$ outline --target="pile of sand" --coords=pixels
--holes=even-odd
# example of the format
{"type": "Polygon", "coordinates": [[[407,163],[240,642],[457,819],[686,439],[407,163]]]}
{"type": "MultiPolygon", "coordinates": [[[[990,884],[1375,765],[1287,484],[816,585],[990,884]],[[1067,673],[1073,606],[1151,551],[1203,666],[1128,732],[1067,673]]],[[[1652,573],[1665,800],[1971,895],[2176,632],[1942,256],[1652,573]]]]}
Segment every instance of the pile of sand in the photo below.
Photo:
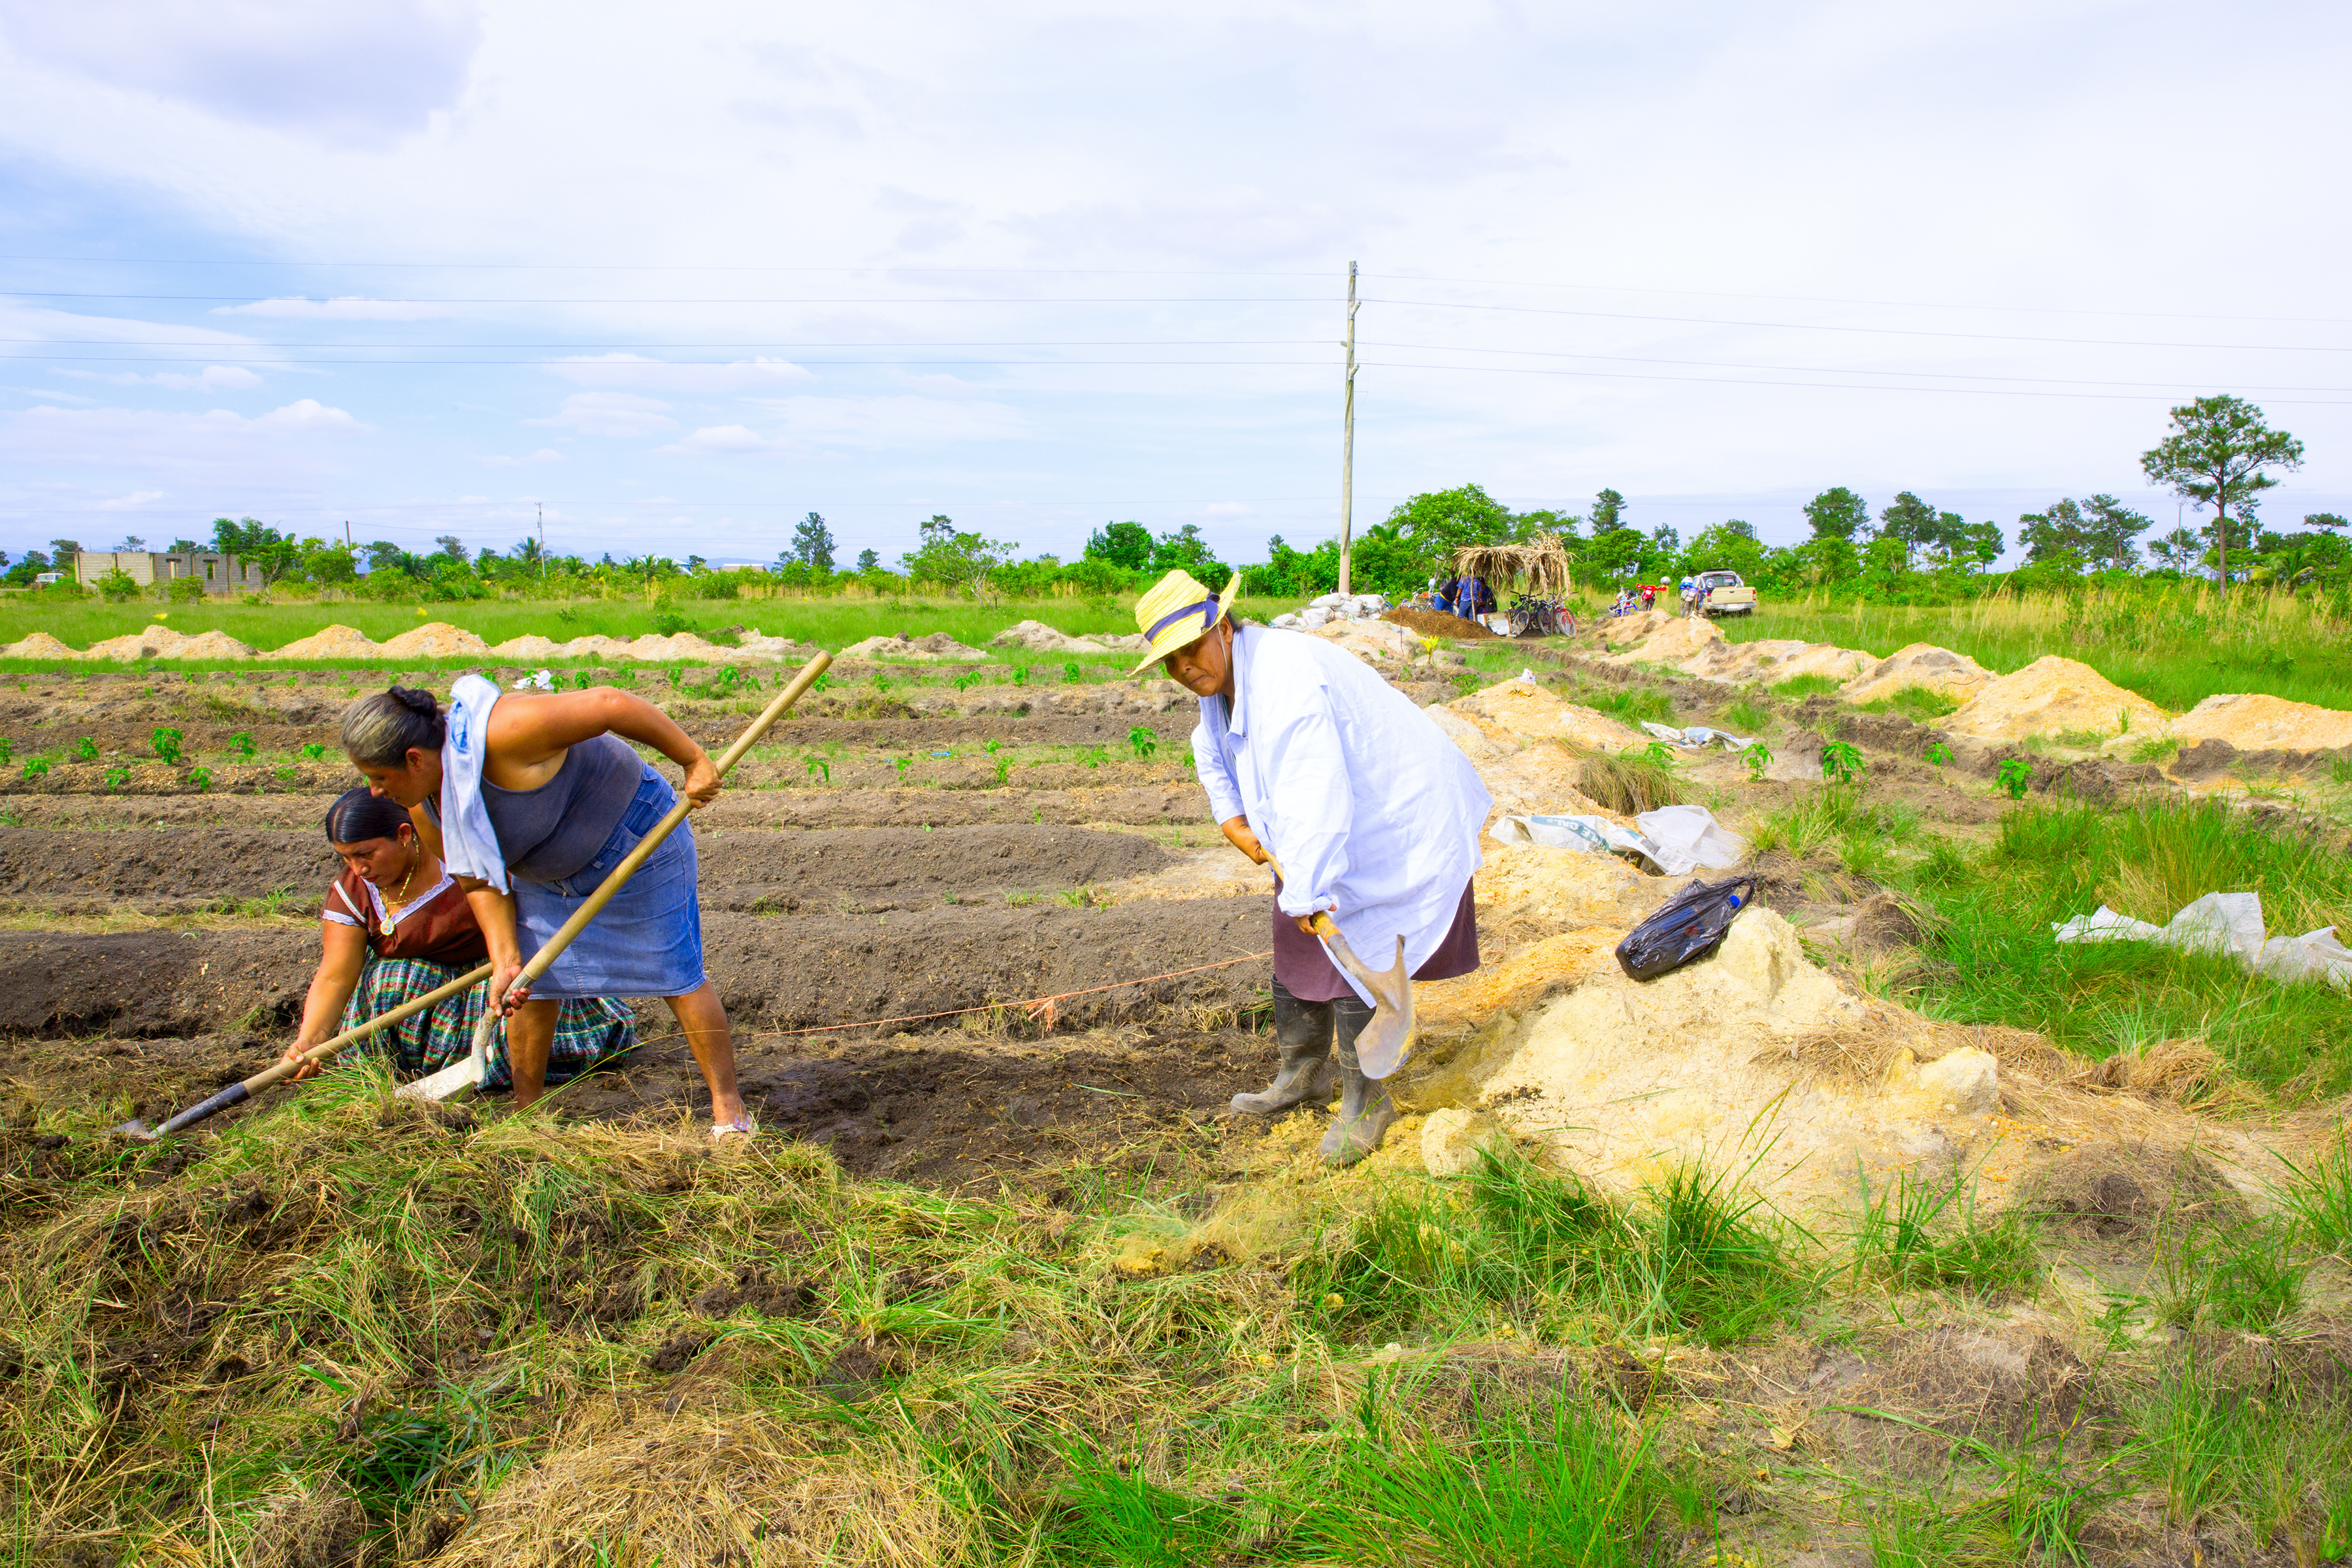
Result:
{"type": "Polygon", "coordinates": [[[80,659],[85,656],[46,632],[34,631],[16,643],[0,646],[0,657],[31,659],[80,659]]]}
{"type": "Polygon", "coordinates": [[[1486,737],[1512,748],[1530,741],[1558,739],[1591,748],[1613,752],[1647,744],[1650,737],[1591,708],[1568,703],[1531,680],[1515,679],[1491,686],[1445,706],[1452,715],[1469,723],[1486,737]]]}
{"type": "Polygon", "coordinates": [[[1087,637],[1072,636],[1033,619],[1025,619],[994,636],[991,640],[992,647],[1021,648],[1045,654],[1100,653],[1108,651],[1101,642],[1087,637]]]}
{"type": "Polygon", "coordinates": [[[982,661],[992,656],[960,643],[944,633],[934,633],[921,638],[908,638],[903,634],[894,637],[875,636],[843,649],[837,657],[843,660],[856,659],[893,658],[915,661],[982,661]]]}
{"type": "Polygon", "coordinates": [[[1850,680],[1879,661],[1865,651],[1793,640],[1728,644],[1725,654],[1705,674],[1711,679],[1738,682],[1759,681],[1770,685],[1808,675],[1826,676],[1842,682],[1850,680]]]}
{"type": "Polygon", "coordinates": [[[632,641],[612,645],[608,650],[612,657],[626,658],[643,662],[710,661],[725,659],[732,656],[736,650],[721,647],[689,631],[669,636],[652,634],[641,636],[632,641]]]}
{"type": "Polygon", "coordinates": [[[1594,633],[1606,652],[1635,647],[1679,617],[1654,609],[1620,617],[1601,616],[1593,623],[1594,633]]]}
{"type": "Polygon", "coordinates": [[[135,632],[93,643],[80,657],[90,659],[128,660],[142,658],[166,658],[178,657],[181,647],[189,638],[166,626],[151,626],[135,632]]]}
{"type": "MultiPolygon", "coordinates": [[[[1942,1158],[1986,1138],[2000,1103],[2000,1067],[1990,1053],[1969,1047],[1943,1050],[1926,1023],[1868,1004],[1804,959],[1795,930],[1772,909],[1753,905],[1738,917],[1717,954],[1645,984],[1631,981],[1614,963],[1588,959],[1580,985],[1549,1001],[1484,1049],[1467,1051],[1412,1090],[1415,1105],[1452,1108],[1423,1127],[1423,1157],[1433,1168],[1457,1167],[1483,1120],[1595,1180],[1633,1189],[1694,1160],[1728,1175],[1757,1163],[1747,1179],[1780,1205],[1836,1209],[1850,1203],[1856,1167],[1874,1173],[1942,1158]],[[1873,1037],[1873,1052],[1884,1050],[1888,1032],[1897,1037],[1888,1067],[1867,1082],[1806,1068],[1801,1048],[1834,1036],[1873,1037]]],[[[1588,951],[1607,928],[1563,939],[1588,951]]]]}
{"type": "Polygon", "coordinates": [[[781,661],[793,658],[805,659],[817,651],[812,647],[805,647],[788,637],[765,636],[755,626],[740,635],[737,650],[744,658],[781,661]]]}
{"type": "Polygon", "coordinates": [[[1991,679],[1954,713],[1937,722],[1940,730],[1995,742],[2017,742],[2031,735],[2091,731],[2107,738],[2122,733],[2156,735],[2165,731],[2168,716],[2153,703],[2110,682],[2086,665],[2054,655],[2042,658],[2020,671],[1991,679]]]}
{"type": "Polygon", "coordinates": [[[2189,746],[2208,740],[2220,740],[2242,751],[2315,752],[2352,748],[2352,711],[2325,708],[2261,694],[2226,694],[2209,697],[2170,724],[2165,733],[2189,746]]]}
{"type": "Polygon", "coordinates": [[[490,654],[490,647],[473,632],[446,623],[430,622],[390,638],[383,644],[377,657],[396,658],[467,657],[490,654]]]}
{"type": "Polygon", "coordinates": [[[532,663],[562,657],[562,647],[550,638],[534,634],[511,638],[496,646],[490,651],[500,658],[522,663],[532,663]]]}
{"type": "Polygon", "coordinates": [[[1927,643],[1916,643],[1882,660],[1848,681],[1838,694],[1843,700],[1860,704],[1878,700],[1910,688],[1921,688],[1958,701],[1965,702],[1993,679],[1993,674],[1965,656],[1927,643]]]}
{"type": "Polygon", "coordinates": [[[336,623],[311,636],[282,646],[266,656],[274,658],[316,660],[348,659],[372,659],[383,657],[383,647],[356,629],[336,623]]]}
{"type": "Polygon", "coordinates": [[[1609,662],[1664,664],[1686,673],[1704,674],[1724,658],[1727,644],[1720,629],[1706,618],[1693,617],[1670,617],[1639,643],[1622,652],[1609,656],[1609,662]]]}
{"type": "Polygon", "coordinates": [[[1369,664],[1393,668],[1407,665],[1425,653],[1422,638],[1411,630],[1382,619],[1339,619],[1307,631],[1303,634],[1335,644],[1369,664]]]}
{"type": "Polygon", "coordinates": [[[184,659],[245,659],[257,657],[256,649],[215,628],[184,639],[176,653],[165,656],[184,659]]]}

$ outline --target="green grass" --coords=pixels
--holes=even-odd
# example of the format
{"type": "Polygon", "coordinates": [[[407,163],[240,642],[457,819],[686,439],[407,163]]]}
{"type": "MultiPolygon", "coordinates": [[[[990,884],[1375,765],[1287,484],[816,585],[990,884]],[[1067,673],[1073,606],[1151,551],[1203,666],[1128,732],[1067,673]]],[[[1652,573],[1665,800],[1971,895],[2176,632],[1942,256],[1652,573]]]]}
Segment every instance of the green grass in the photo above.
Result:
{"type": "Polygon", "coordinates": [[[1854,1278],[1876,1279],[1897,1290],[1959,1289],[1984,1298],[2015,1293],[2036,1279],[2042,1271],[2039,1247],[2023,1215],[2012,1207],[1986,1221],[1976,1213],[1974,1184],[1937,1184],[1900,1172],[1893,1184],[1872,1194],[1866,1174],[1861,1181],[1863,1207],[1853,1242],[1854,1278]]]}
{"type": "Polygon", "coordinates": [[[1644,721],[1671,724],[1675,717],[1670,699],[1664,691],[1650,687],[1624,687],[1621,688],[1588,688],[1578,690],[1575,700],[1636,728],[1644,721]]]}
{"type": "Polygon", "coordinates": [[[1675,1333],[1715,1344],[1742,1338],[1798,1310],[1814,1285],[1793,1263],[1778,1235],[1756,1219],[1756,1201],[1738,1194],[1729,1177],[1688,1166],[1677,1169],[1630,1205],[1597,1193],[1572,1176],[1543,1173],[1518,1157],[1482,1152],[1480,1164],[1458,1192],[1391,1197],[1306,1258],[1294,1270],[1294,1286],[1310,1311],[1341,1332],[1391,1333],[1425,1326],[1461,1329],[1503,1312],[1564,1328],[1606,1321],[1626,1333],[1675,1333]]]}
{"type": "Polygon", "coordinates": [[[1932,854],[1910,874],[1911,891],[1944,917],[1934,944],[1945,978],[1916,1004],[1934,1015],[1968,1022],[2006,1023],[2042,1031],[2057,1043],[2096,1058],[2177,1038],[2203,1040],[2241,1075],[2275,1089],[2333,1094],[2352,1086],[2352,1029],[2340,994],[2319,983],[2286,984],[2250,973],[2231,958],[2136,942],[2056,943],[2051,926],[2104,905],[2158,925],[2206,891],[2258,891],[2270,931],[2296,933],[2332,924],[2352,928],[2352,857],[2326,833],[2243,815],[2221,799],[2172,797],[2147,800],[2116,812],[2063,801],[2025,803],[2003,816],[1996,841],[1980,855],[1932,854]]]}
{"type": "Polygon", "coordinates": [[[1887,847],[1911,842],[1918,834],[1918,810],[1899,802],[1866,801],[1858,786],[1824,784],[1792,804],[1769,813],[1748,832],[1751,847],[1759,854],[1780,850],[1801,858],[1809,857],[1832,843],[1856,874],[1872,874],[1852,861],[1867,858],[1873,868],[1883,869],[1889,864],[1887,847]]]}
{"type": "Polygon", "coordinates": [[[1738,734],[1752,737],[1760,735],[1771,727],[1772,718],[1769,711],[1753,701],[1744,698],[1726,706],[1714,721],[1714,726],[1738,734]]]}
{"type": "Polygon", "coordinates": [[[1801,674],[1771,685],[1770,689],[1774,696],[1786,700],[1801,700],[1811,696],[1834,694],[1843,683],[1839,678],[1822,674],[1801,674]]]}
{"type": "MultiPolygon", "coordinates": [[[[189,636],[217,629],[265,653],[336,624],[350,626],[380,642],[433,620],[470,630],[492,645],[531,633],[560,641],[592,634],[623,637],[688,630],[707,636],[740,626],[836,650],[873,636],[906,631],[915,638],[943,631],[966,645],[983,648],[997,633],[1024,619],[1034,619],[1072,635],[1136,633],[1131,600],[1062,598],[979,605],[971,601],[907,598],[780,598],[759,600],[687,600],[477,601],[414,605],[360,601],[209,604],[169,606],[162,625],[189,636]]],[[[114,606],[95,599],[50,605],[0,599],[0,644],[42,630],[78,649],[156,624],[158,606],[140,601],[114,606]]],[[[1236,612],[1261,619],[1291,606],[1279,602],[1237,599],[1236,612]]],[[[235,662],[164,661],[165,669],[248,668],[235,662]]],[[[381,660],[384,667],[418,668],[468,660],[381,660]]],[[[47,669],[48,661],[7,660],[0,668],[47,669]]],[[[343,668],[347,661],[316,661],[317,667],[343,668]]]]}
{"type": "Polygon", "coordinates": [[[1769,599],[1755,615],[1717,623],[1733,642],[1795,637],[1888,656],[1914,642],[1927,642],[1965,655],[1997,673],[2011,672],[2053,653],[2089,665],[2110,680],[2169,710],[2185,710],[2210,695],[2229,692],[2266,693],[2326,707],[2352,710],[2352,663],[2341,654],[2348,630],[2314,601],[2255,591],[2153,586],[2140,589],[1996,598],[1948,607],[1827,603],[1814,598],[1769,599]]]}
{"type": "Polygon", "coordinates": [[[1924,687],[1911,686],[1900,689],[1885,698],[1859,705],[1865,711],[1899,713],[1917,722],[1926,723],[1957,710],[1959,703],[1949,697],[1924,687]]]}
{"type": "Polygon", "coordinates": [[[2352,1553],[2352,1409],[2340,1392],[2287,1384],[2274,1390],[2250,1389],[2221,1374],[2192,1349],[2165,1368],[2133,1415],[2140,1437],[2130,1457],[2142,1479],[2164,1499],[2169,1525],[2211,1531],[2218,1525],[2251,1546],[2282,1538],[2302,1549],[2286,1553],[2286,1560],[2326,1561],[2352,1553]]]}
{"type": "Polygon", "coordinates": [[[1607,810],[1633,816],[1687,798],[1671,753],[1630,749],[1619,755],[1584,752],[1563,743],[1563,749],[1579,758],[1577,782],[1579,791],[1607,810]]]}

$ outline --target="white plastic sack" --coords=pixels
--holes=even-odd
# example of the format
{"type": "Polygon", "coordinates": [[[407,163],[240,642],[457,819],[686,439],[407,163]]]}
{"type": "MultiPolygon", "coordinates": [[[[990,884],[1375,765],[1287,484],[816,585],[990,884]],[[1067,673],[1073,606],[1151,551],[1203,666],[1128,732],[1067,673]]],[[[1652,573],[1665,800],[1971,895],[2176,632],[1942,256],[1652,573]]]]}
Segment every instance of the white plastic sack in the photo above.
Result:
{"type": "Polygon", "coordinates": [[[1705,726],[1677,728],[1654,721],[1643,721],[1641,728],[1659,739],[1684,749],[1701,749],[1718,744],[1729,750],[1743,751],[1754,742],[1752,739],[1739,737],[1705,726]]]}
{"type": "Polygon", "coordinates": [[[1667,865],[1662,856],[1653,855],[1669,875],[1677,875],[1697,867],[1720,869],[1736,866],[1747,858],[1749,847],[1747,840],[1717,824],[1706,808],[1694,805],[1676,805],[1637,816],[1634,823],[1660,849],[1687,858],[1687,865],[1667,865]]]}
{"type": "Polygon", "coordinates": [[[1622,852],[1638,855],[1665,876],[1681,876],[1699,868],[1722,868],[1738,864],[1748,852],[1747,841],[1719,826],[1705,807],[1680,805],[1636,816],[1637,832],[1597,815],[1507,815],[1497,819],[1489,832],[1498,842],[1580,848],[1591,853],[1622,852]]]}
{"type": "Polygon", "coordinates": [[[2265,939],[2265,927],[2257,892],[2209,893],[2183,907],[2163,928],[2120,914],[2103,905],[2094,913],[2052,926],[2058,942],[2140,941],[2231,956],[2249,969],[2285,982],[2320,980],[2342,989],[2352,988],[2352,953],[2336,937],[2336,927],[2325,927],[2300,936],[2265,939]]]}

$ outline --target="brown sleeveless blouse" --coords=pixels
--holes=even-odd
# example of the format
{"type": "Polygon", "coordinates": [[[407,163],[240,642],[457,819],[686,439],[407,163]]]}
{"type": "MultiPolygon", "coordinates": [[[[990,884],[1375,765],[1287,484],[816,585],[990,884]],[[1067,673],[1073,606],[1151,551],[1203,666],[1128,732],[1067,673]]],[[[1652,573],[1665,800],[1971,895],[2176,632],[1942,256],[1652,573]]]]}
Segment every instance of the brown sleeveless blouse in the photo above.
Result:
{"type": "Polygon", "coordinates": [[[419,959],[447,966],[469,968],[488,960],[488,948],[462,891],[446,873],[438,884],[395,914],[391,933],[384,932],[384,910],[372,885],[357,871],[347,869],[330,889],[321,913],[324,920],[362,928],[372,953],[383,958],[419,959]]]}

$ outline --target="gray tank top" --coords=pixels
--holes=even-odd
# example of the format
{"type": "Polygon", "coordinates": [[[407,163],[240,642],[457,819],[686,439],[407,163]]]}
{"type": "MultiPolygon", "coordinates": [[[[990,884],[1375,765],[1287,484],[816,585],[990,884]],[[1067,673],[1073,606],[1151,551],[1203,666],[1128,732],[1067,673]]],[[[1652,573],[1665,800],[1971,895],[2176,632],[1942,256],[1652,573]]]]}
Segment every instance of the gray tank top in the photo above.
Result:
{"type": "Polygon", "coordinates": [[[541,787],[512,792],[482,780],[481,797],[510,875],[541,883],[559,881],[576,874],[590,863],[625,816],[639,784],[645,763],[626,742],[609,733],[571,746],[557,774],[541,787]]]}

